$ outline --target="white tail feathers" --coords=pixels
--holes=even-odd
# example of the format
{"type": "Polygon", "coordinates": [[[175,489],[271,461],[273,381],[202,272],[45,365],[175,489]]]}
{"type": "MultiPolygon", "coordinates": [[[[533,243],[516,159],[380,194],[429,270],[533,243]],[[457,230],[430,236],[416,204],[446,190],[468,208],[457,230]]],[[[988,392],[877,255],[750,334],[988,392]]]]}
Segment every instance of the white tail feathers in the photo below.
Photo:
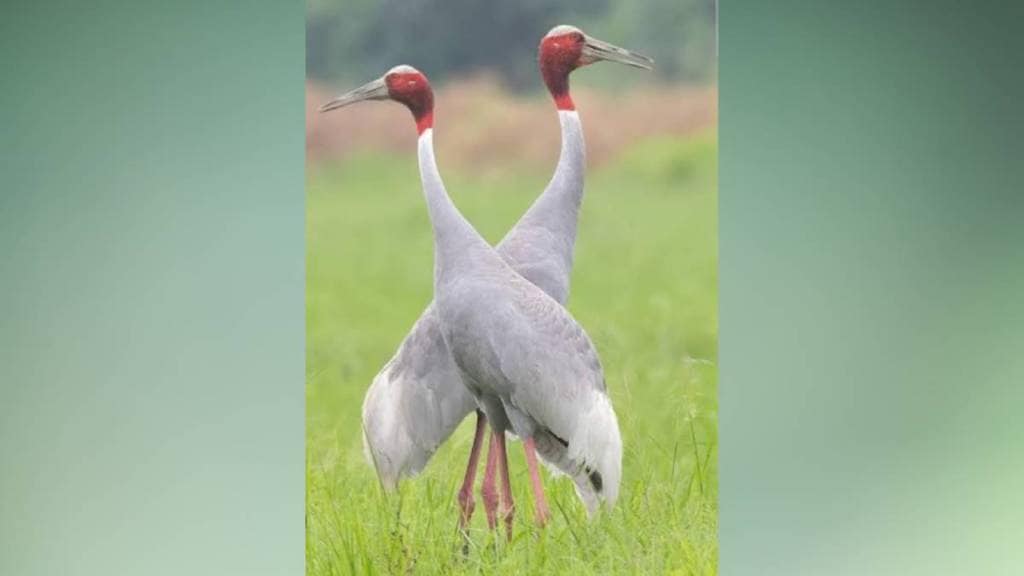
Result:
{"type": "Polygon", "coordinates": [[[383,488],[388,491],[394,490],[402,477],[414,474],[420,470],[429,458],[429,454],[422,454],[411,438],[405,423],[401,421],[401,411],[396,382],[390,379],[390,365],[387,365],[375,378],[364,400],[362,411],[363,449],[367,459],[374,467],[383,488]]]}
{"type": "MultiPolygon", "coordinates": [[[[597,472],[600,476],[600,481],[588,474],[590,484],[609,508],[613,506],[618,496],[621,477],[622,444],[617,419],[608,397],[603,393],[594,393],[589,409],[580,414],[573,436],[569,439],[568,456],[570,460],[581,463],[592,472],[597,472]]],[[[577,481],[577,491],[581,484],[577,481]]]]}
{"type": "Polygon", "coordinates": [[[574,482],[577,494],[586,507],[589,515],[594,515],[603,501],[607,508],[614,506],[618,496],[621,479],[622,444],[616,416],[606,394],[597,392],[591,396],[590,405],[579,414],[573,434],[567,439],[560,439],[546,431],[536,434],[535,441],[537,451],[551,470],[569,475],[574,482]]]}

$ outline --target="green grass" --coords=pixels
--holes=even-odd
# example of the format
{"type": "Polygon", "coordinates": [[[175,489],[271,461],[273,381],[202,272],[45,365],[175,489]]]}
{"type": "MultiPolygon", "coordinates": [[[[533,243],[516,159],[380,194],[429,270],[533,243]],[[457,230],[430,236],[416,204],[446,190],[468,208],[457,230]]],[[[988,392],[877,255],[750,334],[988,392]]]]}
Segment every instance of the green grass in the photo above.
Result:
{"type": "MultiPolygon", "coordinates": [[[[312,167],[307,177],[307,573],[312,574],[714,574],[717,569],[717,144],[712,133],[688,140],[650,140],[637,145],[611,165],[589,171],[569,308],[590,334],[600,353],[624,440],[623,483],[617,508],[589,522],[567,479],[543,475],[554,518],[546,530],[535,529],[524,459],[518,443],[510,444],[510,466],[517,511],[514,539],[510,544],[488,532],[478,494],[468,554],[463,555],[455,497],[471,442],[473,418],[467,419],[419,477],[404,482],[398,494],[384,495],[362,453],[359,419],[364,391],[431,298],[432,240],[417,176],[414,151],[400,157],[360,156],[338,165],[312,167]]],[[[551,168],[487,181],[446,171],[444,157],[438,159],[453,199],[487,239],[496,243],[542,189],[551,168]]]]}

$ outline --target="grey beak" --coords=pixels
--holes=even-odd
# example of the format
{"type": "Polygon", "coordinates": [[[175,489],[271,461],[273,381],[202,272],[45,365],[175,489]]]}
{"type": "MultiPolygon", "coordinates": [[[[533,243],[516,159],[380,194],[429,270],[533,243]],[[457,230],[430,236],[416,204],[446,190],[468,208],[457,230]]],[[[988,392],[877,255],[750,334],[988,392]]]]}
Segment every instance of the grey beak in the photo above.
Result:
{"type": "Polygon", "coordinates": [[[583,58],[589,63],[603,60],[615,62],[646,70],[652,70],[654,62],[651,58],[641,55],[586,35],[583,51],[583,58]]]}
{"type": "Polygon", "coordinates": [[[341,95],[320,107],[318,112],[325,112],[339,108],[365,100],[381,100],[389,98],[388,89],[383,77],[368,83],[347,93],[341,95]]]}

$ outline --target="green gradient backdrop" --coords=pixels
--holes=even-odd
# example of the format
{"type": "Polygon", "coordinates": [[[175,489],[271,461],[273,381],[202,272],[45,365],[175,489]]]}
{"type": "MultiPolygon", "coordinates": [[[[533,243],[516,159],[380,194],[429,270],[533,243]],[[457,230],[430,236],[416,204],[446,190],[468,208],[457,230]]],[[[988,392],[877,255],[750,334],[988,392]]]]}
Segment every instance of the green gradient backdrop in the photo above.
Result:
{"type": "MultiPolygon", "coordinates": [[[[303,120],[303,4],[259,1],[238,9],[206,2],[148,4],[120,2],[23,4],[6,7],[0,25],[2,67],[0,160],[0,574],[301,574],[303,567],[303,120]]],[[[1020,40],[1011,3],[889,2],[758,2],[724,1],[721,7],[721,319],[721,566],[723,574],[848,574],[1015,573],[1024,560],[1024,469],[1020,409],[1024,404],[1024,283],[1020,143],[1020,40]]]]}
{"type": "Polygon", "coordinates": [[[722,574],[1019,574],[1024,556],[1024,253],[1024,176],[1021,159],[1021,16],[1007,3],[846,1],[840,2],[722,2],[720,12],[720,565],[722,574]]]}
{"type": "Polygon", "coordinates": [[[232,7],[229,2],[102,2],[6,4],[0,22],[2,70],[0,147],[0,280],[0,575],[117,574],[300,574],[303,569],[303,487],[304,271],[303,3],[266,1],[232,7]]]}

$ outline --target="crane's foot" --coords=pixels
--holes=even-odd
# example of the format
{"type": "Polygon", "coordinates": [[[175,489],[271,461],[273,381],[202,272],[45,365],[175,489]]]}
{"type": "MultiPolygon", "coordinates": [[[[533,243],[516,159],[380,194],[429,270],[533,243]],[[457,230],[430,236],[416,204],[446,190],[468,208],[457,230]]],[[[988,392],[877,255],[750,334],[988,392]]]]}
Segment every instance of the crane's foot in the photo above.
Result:
{"type": "Polygon", "coordinates": [[[510,483],[506,445],[504,432],[495,432],[496,446],[498,453],[498,463],[500,468],[502,483],[502,495],[501,502],[503,506],[501,514],[505,524],[508,541],[512,541],[512,531],[515,509],[510,483]]]}
{"type": "Polygon", "coordinates": [[[497,512],[499,500],[499,494],[496,485],[496,472],[498,452],[495,437],[492,431],[485,471],[481,491],[481,495],[484,503],[489,530],[495,530],[497,523],[497,512]]]}
{"type": "Polygon", "coordinates": [[[467,489],[464,487],[459,490],[457,497],[461,513],[460,516],[459,526],[461,530],[465,531],[474,512],[475,508],[475,503],[471,488],[467,490],[467,489]]]}
{"type": "Polygon", "coordinates": [[[534,439],[531,437],[525,440],[524,447],[535,504],[535,519],[538,525],[543,528],[547,524],[550,519],[550,513],[543,490],[543,485],[540,476],[538,461],[536,453],[534,439]]]}
{"type": "Polygon", "coordinates": [[[465,531],[473,514],[475,507],[473,492],[480,450],[486,429],[486,419],[483,413],[477,410],[477,421],[474,439],[471,449],[465,476],[457,497],[461,513],[459,523],[460,530],[465,531]]]}
{"type": "Polygon", "coordinates": [[[499,496],[495,486],[493,483],[489,485],[485,484],[482,489],[482,497],[484,502],[488,526],[492,531],[497,527],[497,513],[499,501],[499,496]]]}
{"type": "Polygon", "coordinates": [[[514,503],[510,501],[506,509],[502,512],[503,519],[506,529],[507,541],[512,542],[515,508],[514,503]]]}

